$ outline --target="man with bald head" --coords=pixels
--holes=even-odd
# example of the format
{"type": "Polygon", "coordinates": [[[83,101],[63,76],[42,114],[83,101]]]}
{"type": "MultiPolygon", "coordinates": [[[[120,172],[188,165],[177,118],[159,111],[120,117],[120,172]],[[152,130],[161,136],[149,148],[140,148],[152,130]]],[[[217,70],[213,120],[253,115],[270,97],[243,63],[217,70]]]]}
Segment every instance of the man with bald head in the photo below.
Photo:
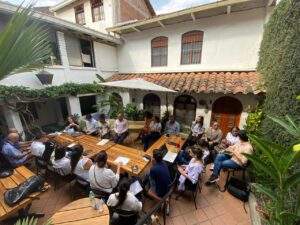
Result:
{"type": "Polygon", "coordinates": [[[13,133],[9,133],[5,141],[1,152],[2,154],[5,158],[13,167],[17,167],[24,164],[30,158],[30,154],[27,152],[22,152],[22,150],[20,148],[19,142],[20,138],[18,133],[12,132],[13,133]]]}

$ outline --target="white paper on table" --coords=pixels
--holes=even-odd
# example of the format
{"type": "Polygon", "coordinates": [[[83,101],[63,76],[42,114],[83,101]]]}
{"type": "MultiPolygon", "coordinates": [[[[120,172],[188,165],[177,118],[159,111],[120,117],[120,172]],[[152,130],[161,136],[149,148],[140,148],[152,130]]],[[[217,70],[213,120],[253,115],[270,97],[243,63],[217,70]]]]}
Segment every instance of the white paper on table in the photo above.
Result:
{"type": "Polygon", "coordinates": [[[130,187],[129,191],[133,194],[136,195],[142,191],[143,189],[138,180],[137,180],[131,184],[130,187]]]}
{"type": "Polygon", "coordinates": [[[55,132],[56,135],[61,135],[63,133],[61,132],[55,132]]]}
{"type": "Polygon", "coordinates": [[[101,141],[97,143],[97,145],[101,145],[102,146],[108,143],[109,141],[109,139],[102,139],[101,141]]]}
{"type": "Polygon", "coordinates": [[[168,151],[164,157],[163,160],[168,162],[173,163],[175,160],[177,156],[177,153],[176,153],[169,151],[168,151]]]}
{"type": "Polygon", "coordinates": [[[66,147],[71,148],[76,145],[76,143],[72,143],[70,144],[66,147]]]}
{"type": "Polygon", "coordinates": [[[130,159],[126,157],[119,156],[119,158],[118,156],[114,162],[116,163],[120,163],[122,165],[127,165],[130,159]]]}

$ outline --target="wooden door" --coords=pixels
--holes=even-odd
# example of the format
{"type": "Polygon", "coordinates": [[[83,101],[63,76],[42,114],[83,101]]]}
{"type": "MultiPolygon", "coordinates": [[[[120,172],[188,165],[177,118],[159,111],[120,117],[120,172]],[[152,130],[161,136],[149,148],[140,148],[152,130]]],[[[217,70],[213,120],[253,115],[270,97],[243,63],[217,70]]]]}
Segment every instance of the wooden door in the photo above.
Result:
{"type": "Polygon", "coordinates": [[[213,103],[211,121],[218,121],[219,124],[224,136],[230,131],[232,127],[236,126],[239,127],[240,117],[243,109],[241,104],[240,101],[234,98],[225,96],[227,97],[222,97],[218,99],[213,103]]]}

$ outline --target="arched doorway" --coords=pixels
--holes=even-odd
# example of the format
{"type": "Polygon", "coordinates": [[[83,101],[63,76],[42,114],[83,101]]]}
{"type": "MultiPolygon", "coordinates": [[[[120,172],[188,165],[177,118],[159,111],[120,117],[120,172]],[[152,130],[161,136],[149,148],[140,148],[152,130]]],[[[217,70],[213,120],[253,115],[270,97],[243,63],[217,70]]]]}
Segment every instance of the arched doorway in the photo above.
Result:
{"type": "Polygon", "coordinates": [[[196,114],[196,109],[197,105],[196,101],[192,96],[186,95],[181,95],[177,97],[174,102],[174,114],[178,122],[185,125],[190,126],[192,122],[195,118],[196,114]]]}
{"type": "Polygon", "coordinates": [[[150,93],[150,94],[145,95],[143,99],[143,107],[144,111],[152,112],[151,113],[155,116],[159,116],[160,118],[160,112],[161,102],[159,96],[155,95],[157,94],[150,93]]]}
{"type": "Polygon", "coordinates": [[[220,127],[223,133],[223,135],[225,135],[229,132],[231,128],[235,126],[239,126],[240,118],[243,108],[243,107],[240,101],[235,98],[226,96],[225,97],[221,97],[219,98],[213,103],[212,108],[212,112],[211,121],[217,120],[220,125],[220,127]]]}

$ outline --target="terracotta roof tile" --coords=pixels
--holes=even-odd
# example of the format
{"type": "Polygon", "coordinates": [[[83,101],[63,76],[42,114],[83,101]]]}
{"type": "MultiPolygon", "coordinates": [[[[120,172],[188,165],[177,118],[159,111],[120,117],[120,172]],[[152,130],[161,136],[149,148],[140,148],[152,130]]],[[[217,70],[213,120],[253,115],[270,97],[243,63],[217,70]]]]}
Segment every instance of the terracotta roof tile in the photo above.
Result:
{"type": "Polygon", "coordinates": [[[141,78],[154,83],[165,87],[171,89],[181,92],[190,93],[221,93],[228,94],[230,93],[235,94],[239,93],[246,94],[250,93],[257,94],[264,91],[259,88],[259,74],[254,71],[247,71],[243,72],[239,71],[233,71],[229,72],[225,71],[223,72],[187,72],[165,73],[139,73],[117,74],[108,79],[109,81],[126,80],[132,79],[141,78]]]}

